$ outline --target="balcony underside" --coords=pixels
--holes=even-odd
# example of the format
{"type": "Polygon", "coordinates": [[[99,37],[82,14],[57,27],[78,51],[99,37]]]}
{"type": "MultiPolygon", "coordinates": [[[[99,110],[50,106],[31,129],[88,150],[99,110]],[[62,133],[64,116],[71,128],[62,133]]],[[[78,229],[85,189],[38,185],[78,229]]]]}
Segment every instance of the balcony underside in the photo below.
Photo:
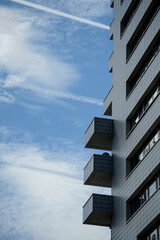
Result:
{"type": "Polygon", "coordinates": [[[95,212],[93,211],[89,216],[83,223],[83,224],[94,225],[103,226],[110,227],[111,225],[111,215],[110,213],[106,214],[108,213],[99,212],[95,211],[95,212]]]}
{"type": "Polygon", "coordinates": [[[98,186],[103,187],[111,187],[112,183],[112,173],[101,172],[95,171],[88,177],[88,179],[83,183],[86,185],[98,186]]]}
{"type": "Polygon", "coordinates": [[[104,150],[112,150],[112,135],[107,135],[109,134],[103,133],[95,132],[85,146],[86,148],[90,148],[104,150]]]}

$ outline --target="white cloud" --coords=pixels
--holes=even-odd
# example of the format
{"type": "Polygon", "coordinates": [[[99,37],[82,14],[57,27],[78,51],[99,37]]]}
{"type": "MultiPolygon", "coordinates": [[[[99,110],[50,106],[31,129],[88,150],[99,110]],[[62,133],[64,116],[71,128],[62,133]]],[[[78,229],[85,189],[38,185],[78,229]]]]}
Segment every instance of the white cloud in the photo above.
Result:
{"type": "Polygon", "coordinates": [[[89,156],[82,150],[77,151],[81,147],[64,139],[58,143],[57,139],[52,149],[45,149],[36,144],[24,144],[12,142],[6,143],[0,142],[0,153],[1,157],[0,166],[0,180],[1,184],[0,199],[0,236],[7,240],[9,236],[13,239],[21,239],[48,240],[52,239],[57,240],[61,240],[65,238],[67,240],[75,240],[78,236],[83,240],[89,239],[94,240],[99,238],[110,237],[110,232],[108,228],[104,228],[92,226],[86,226],[82,225],[82,207],[85,202],[93,191],[100,192],[104,194],[108,192],[106,189],[86,188],[82,185],[82,172],[83,166],[89,156]]]}
{"type": "Polygon", "coordinates": [[[46,7],[47,7],[72,14],[76,16],[88,18],[92,18],[94,19],[98,17],[103,17],[108,15],[111,16],[112,14],[112,10],[110,7],[110,0],[77,0],[60,0],[56,1],[50,0],[28,0],[28,2],[42,5],[46,7]]]}
{"type": "Polygon", "coordinates": [[[87,24],[100,28],[108,30],[110,29],[109,26],[99,23],[83,18],[78,17],[67,13],[65,13],[61,11],[51,8],[45,7],[41,5],[29,2],[30,1],[20,0],[11,0],[11,1],[22,4],[26,6],[27,6],[40,10],[53,14],[63,17],[73,20],[83,23],[87,24]]]}
{"type": "Polygon", "coordinates": [[[33,115],[37,115],[37,113],[46,111],[48,109],[40,105],[37,105],[24,102],[22,102],[20,103],[19,104],[27,109],[27,112],[33,115]]]}
{"type": "Polygon", "coordinates": [[[14,102],[15,101],[15,97],[11,94],[6,91],[0,91],[0,103],[5,103],[9,104],[14,102]]]}
{"type": "Polygon", "coordinates": [[[55,97],[61,98],[74,100],[85,103],[95,104],[99,106],[102,106],[103,105],[103,101],[102,100],[93,98],[80,95],[78,95],[70,93],[60,91],[56,91],[48,89],[44,90],[46,89],[37,89],[40,90],[36,93],[40,94],[41,92],[46,99],[50,99],[50,100],[54,98],[55,97]]]}
{"type": "Polygon", "coordinates": [[[59,0],[57,6],[66,9],[67,11],[72,13],[78,16],[93,18],[101,17],[109,15],[111,15],[110,3],[110,1],[108,0],[78,0],[80,1],[74,0],[70,0],[66,1],[64,0],[59,0]]]}
{"type": "Polygon", "coordinates": [[[1,141],[4,141],[5,139],[9,139],[7,138],[11,135],[11,131],[5,126],[0,126],[0,137],[1,141]]]}
{"type": "Polygon", "coordinates": [[[74,85],[77,80],[79,75],[75,67],[58,59],[58,57],[42,51],[41,46],[36,46],[30,42],[30,38],[34,35],[38,35],[38,33],[33,31],[31,23],[27,21],[21,22],[14,20],[14,14],[12,14],[10,10],[6,10],[1,14],[1,18],[3,21],[0,27],[2,37],[0,39],[0,43],[1,49],[0,56],[1,60],[0,61],[1,67],[4,67],[9,73],[4,82],[4,87],[6,88],[19,87],[37,92],[41,89],[60,89],[67,90],[70,86],[74,85]],[[11,19],[7,19],[9,14],[11,19]]]}
{"type": "MultiPolygon", "coordinates": [[[[38,22],[37,18],[30,18],[23,15],[21,11],[13,9],[1,8],[0,11],[0,31],[1,35],[0,42],[0,68],[8,74],[5,76],[1,75],[0,85],[5,91],[7,95],[7,89],[19,89],[29,91],[37,97],[48,99],[52,101],[56,98],[61,98],[70,99],[87,103],[101,105],[100,100],[83,96],[78,96],[74,94],[70,93],[70,89],[77,85],[80,79],[80,75],[76,66],[72,64],[64,62],[61,58],[50,52],[44,44],[33,43],[34,39],[38,40],[42,37],[42,32],[34,28],[34,20],[38,22]]],[[[1,96],[0,100],[7,103],[14,101],[14,97],[8,93],[8,98],[5,96],[1,96]]],[[[43,33],[44,34],[43,38],[47,38],[47,33],[43,33]]]]}

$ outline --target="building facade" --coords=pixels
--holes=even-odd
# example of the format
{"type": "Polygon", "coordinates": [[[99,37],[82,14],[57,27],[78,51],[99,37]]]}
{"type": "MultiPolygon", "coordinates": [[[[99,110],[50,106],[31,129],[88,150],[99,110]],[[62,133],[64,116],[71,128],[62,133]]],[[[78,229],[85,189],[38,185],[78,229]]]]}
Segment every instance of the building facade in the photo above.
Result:
{"type": "Polygon", "coordinates": [[[111,187],[112,191],[112,196],[93,194],[86,203],[83,208],[83,223],[111,227],[111,240],[160,240],[160,95],[160,10],[160,0],[111,0],[111,7],[113,7],[114,16],[110,28],[110,39],[113,40],[113,51],[109,60],[109,70],[112,74],[112,87],[104,101],[104,118],[94,118],[87,130],[85,134],[85,147],[111,151],[111,155],[105,153],[101,155],[97,154],[93,155],[84,169],[84,184],[105,187],[111,187]]]}

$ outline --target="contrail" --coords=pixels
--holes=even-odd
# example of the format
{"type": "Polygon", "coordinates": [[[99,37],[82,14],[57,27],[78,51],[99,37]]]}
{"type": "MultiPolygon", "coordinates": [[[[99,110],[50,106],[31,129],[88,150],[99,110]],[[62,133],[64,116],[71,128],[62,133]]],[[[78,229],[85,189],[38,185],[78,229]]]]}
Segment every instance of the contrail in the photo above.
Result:
{"type": "Polygon", "coordinates": [[[94,26],[100,28],[108,30],[110,30],[110,27],[107,25],[106,25],[92,21],[82,18],[69,14],[65,13],[64,12],[53,9],[46,7],[43,6],[38,4],[33,3],[23,0],[12,0],[10,1],[14,2],[30,7],[40,10],[50,13],[60,16],[74,20],[82,23],[86,23],[86,24],[94,26]]]}

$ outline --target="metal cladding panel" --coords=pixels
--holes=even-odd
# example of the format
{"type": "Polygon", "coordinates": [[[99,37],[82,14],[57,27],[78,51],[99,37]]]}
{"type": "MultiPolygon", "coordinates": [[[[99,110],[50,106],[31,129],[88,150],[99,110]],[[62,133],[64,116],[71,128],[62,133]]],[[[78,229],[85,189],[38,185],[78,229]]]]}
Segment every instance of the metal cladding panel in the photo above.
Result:
{"type": "Polygon", "coordinates": [[[89,185],[107,187],[111,187],[112,179],[113,165],[113,161],[111,156],[106,155],[102,155],[94,154],[84,169],[84,184],[89,185]]]}

